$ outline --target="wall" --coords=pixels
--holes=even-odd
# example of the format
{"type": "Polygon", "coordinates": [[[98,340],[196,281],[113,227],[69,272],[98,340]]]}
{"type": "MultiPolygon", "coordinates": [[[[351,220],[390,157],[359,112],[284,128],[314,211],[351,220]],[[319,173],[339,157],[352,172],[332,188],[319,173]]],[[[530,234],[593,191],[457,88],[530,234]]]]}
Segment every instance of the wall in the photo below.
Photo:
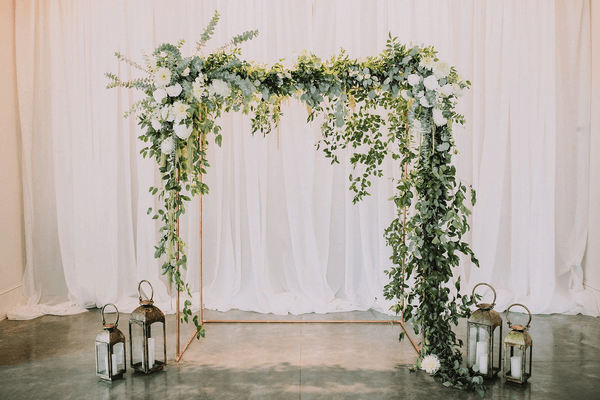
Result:
{"type": "Polygon", "coordinates": [[[4,319],[7,312],[15,306],[22,296],[22,280],[25,261],[25,248],[23,232],[23,204],[21,170],[21,154],[20,129],[17,114],[16,66],[15,59],[15,0],[2,0],[0,5],[0,67],[0,148],[2,152],[0,159],[0,225],[0,319],[4,319]]]}

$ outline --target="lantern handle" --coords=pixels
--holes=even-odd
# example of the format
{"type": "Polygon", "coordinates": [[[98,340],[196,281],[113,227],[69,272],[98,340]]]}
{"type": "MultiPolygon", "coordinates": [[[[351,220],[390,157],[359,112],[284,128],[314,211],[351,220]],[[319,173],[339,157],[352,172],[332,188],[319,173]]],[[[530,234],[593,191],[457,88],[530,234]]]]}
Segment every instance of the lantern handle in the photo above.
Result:
{"type": "Polygon", "coordinates": [[[146,280],[141,280],[138,286],[138,291],[139,301],[141,302],[143,301],[141,293],[141,286],[143,282],[147,282],[150,287],[152,292],[149,300],[151,302],[153,302],[153,296],[154,294],[153,287],[150,282],[146,280]]]}
{"type": "MultiPolygon", "coordinates": [[[[495,306],[496,296],[496,292],[494,288],[490,285],[486,283],[482,282],[483,283],[479,283],[473,287],[472,296],[476,295],[475,294],[475,290],[478,286],[485,285],[492,289],[494,296],[491,306],[492,308],[495,306]]],[[[476,307],[478,304],[476,301],[475,303],[476,307]]]]}
{"type": "Polygon", "coordinates": [[[115,309],[117,316],[116,315],[116,320],[114,324],[115,329],[116,328],[118,324],[119,318],[119,312],[117,307],[112,303],[107,303],[107,304],[103,306],[101,310],[102,322],[103,326],[106,325],[106,322],[104,314],[105,308],[110,305],[111,306],[115,309]]]}
{"type": "Polygon", "coordinates": [[[526,331],[530,326],[530,323],[532,319],[532,315],[530,311],[525,305],[518,303],[514,303],[508,307],[506,311],[507,317],[507,322],[509,327],[513,326],[512,325],[511,322],[509,318],[509,311],[512,307],[517,306],[519,306],[523,308],[527,311],[529,315],[529,319],[525,328],[526,331]]]}

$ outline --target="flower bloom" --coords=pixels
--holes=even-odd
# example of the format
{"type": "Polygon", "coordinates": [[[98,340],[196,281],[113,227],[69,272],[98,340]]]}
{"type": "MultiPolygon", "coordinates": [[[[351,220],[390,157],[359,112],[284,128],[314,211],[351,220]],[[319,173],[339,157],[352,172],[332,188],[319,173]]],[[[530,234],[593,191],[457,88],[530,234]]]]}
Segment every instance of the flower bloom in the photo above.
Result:
{"type": "Polygon", "coordinates": [[[421,97],[419,101],[422,106],[427,108],[431,107],[431,106],[426,97],[424,96],[422,97],[421,97]]]}
{"type": "Polygon", "coordinates": [[[153,117],[151,120],[151,124],[153,129],[156,131],[160,131],[162,126],[161,123],[157,117],[153,117]]]}
{"type": "Polygon", "coordinates": [[[424,86],[428,89],[434,91],[439,88],[439,84],[435,75],[430,75],[424,79],[424,86]]]}
{"type": "Polygon", "coordinates": [[[166,87],[166,91],[169,96],[174,97],[178,97],[182,90],[181,84],[177,83],[175,85],[166,87]]]}
{"type": "Polygon", "coordinates": [[[167,92],[165,89],[159,88],[160,89],[156,89],[153,93],[153,97],[157,103],[161,103],[163,99],[167,96],[167,92]]]}
{"type": "Polygon", "coordinates": [[[417,135],[421,134],[422,132],[422,125],[419,119],[416,119],[412,121],[411,125],[412,125],[410,129],[412,134],[417,135]]]}
{"type": "Polygon", "coordinates": [[[202,99],[201,98],[204,92],[204,89],[202,81],[199,76],[193,83],[192,86],[192,91],[193,95],[198,101],[202,101],[202,99]]]}
{"type": "Polygon", "coordinates": [[[410,74],[407,79],[409,84],[412,86],[413,86],[417,85],[420,81],[420,76],[415,74],[410,74]]]}
{"type": "Polygon", "coordinates": [[[455,83],[452,84],[453,93],[455,97],[459,97],[462,96],[463,92],[463,91],[459,84],[455,83]]]}
{"type": "Polygon", "coordinates": [[[453,91],[452,85],[448,84],[443,85],[445,86],[440,87],[439,93],[440,92],[444,97],[448,97],[453,94],[454,90],[453,91]]]}
{"type": "Polygon", "coordinates": [[[433,71],[436,77],[436,78],[440,79],[444,78],[448,76],[450,72],[450,66],[447,62],[441,61],[437,61],[433,66],[433,71]]]}
{"type": "Polygon", "coordinates": [[[174,126],[174,130],[176,135],[182,140],[184,141],[188,139],[191,134],[193,129],[192,126],[187,127],[185,123],[181,124],[179,124],[174,126]]]}
{"type": "Polygon", "coordinates": [[[230,90],[226,82],[222,80],[216,79],[215,79],[208,88],[208,90],[210,94],[224,98],[228,96],[230,92],[230,90]]]}
{"type": "Polygon", "coordinates": [[[446,124],[447,123],[447,119],[443,116],[443,114],[442,110],[435,108],[433,110],[433,119],[436,126],[442,126],[446,124]]]}
{"type": "Polygon", "coordinates": [[[406,90],[402,90],[401,93],[402,98],[403,98],[408,101],[411,97],[408,91],[406,90]]]}
{"type": "Polygon", "coordinates": [[[170,70],[166,67],[162,67],[157,70],[154,77],[156,87],[164,87],[168,85],[170,83],[172,74],[170,70]]]}
{"type": "Polygon", "coordinates": [[[434,63],[434,59],[431,57],[424,57],[419,63],[420,66],[429,70],[431,70],[433,67],[434,63]]]}
{"type": "Polygon", "coordinates": [[[439,369],[441,365],[439,359],[434,355],[428,355],[423,358],[423,359],[421,363],[421,368],[427,372],[428,373],[432,374],[436,373],[439,369]]]}
{"type": "Polygon", "coordinates": [[[172,137],[167,137],[169,138],[164,139],[162,143],[161,144],[161,152],[168,155],[172,153],[175,149],[175,145],[174,141],[172,137]]]}
{"type": "Polygon", "coordinates": [[[190,107],[186,104],[180,101],[176,101],[173,105],[170,112],[171,116],[176,123],[178,123],[185,119],[189,117],[189,115],[188,111],[190,107]]]}
{"type": "Polygon", "coordinates": [[[190,72],[190,68],[188,67],[186,68],[185,68],[181,75],[185,77],[186,76],[188,76],[190,72]]]}

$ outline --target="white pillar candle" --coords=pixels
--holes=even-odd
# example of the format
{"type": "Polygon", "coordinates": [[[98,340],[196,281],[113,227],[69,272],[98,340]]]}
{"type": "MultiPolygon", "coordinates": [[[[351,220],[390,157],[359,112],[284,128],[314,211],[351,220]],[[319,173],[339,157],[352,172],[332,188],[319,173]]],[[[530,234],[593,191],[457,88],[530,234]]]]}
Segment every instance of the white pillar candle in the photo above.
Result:
{"type": "Polygon", "coordinates": [[[479,367],[479,372],[484,375],[488,373],[488,361],[487,354],[486,354],[478,357],[479,367]]]}
{"type": "Polygon", "coordinates": [[[112,354],[112,374],[114,375],[118,373],[117,357],[116,354],[112,354]]]}
{"type": "Polygon", "coordinates": [[[476,357],[476,361],[479,367],[479,372],[486,375],[487,371],[488,343],[483,341],[478,341],[477,344],[476,357]],[[481,361],[482,359],[485,359],[485,372],[481,361]]]}
{"type": "Polygon", "coordinates": [[[477,335],[477,328],[475,327],[471,327],[469,333],[469,366],[472,366],[476,364],[476,357],[477,335]]]}
{"type": "Polygon", "coordinates": [[[149,368],[153,368],[155,360],[155,342],[154,338],[148,338],[148,342],[149,362],[149,368]]]}
{"type": "Polygon", "coordinates": [[[513,356],[512,358],[511,356],[511,376],[515,379],[521,379],[521,361],[522,361],[521,357],[517,356],[513,356]]]}
{"type": "Polygon", "coordinates": [[[118,366],[119,365],[124,364],[123,355],[123,346],[121,343],[116,345],[115,350],[116,358],[118,366]]]}

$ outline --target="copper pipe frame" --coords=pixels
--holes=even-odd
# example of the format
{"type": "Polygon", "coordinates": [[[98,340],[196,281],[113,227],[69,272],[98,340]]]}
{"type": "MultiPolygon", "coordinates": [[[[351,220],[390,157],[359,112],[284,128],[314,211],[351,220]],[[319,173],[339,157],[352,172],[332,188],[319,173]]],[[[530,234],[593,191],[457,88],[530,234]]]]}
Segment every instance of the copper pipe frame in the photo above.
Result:
{"type": "MultiPolygon", "coordinates": [[[[200,310],[199,310],[201,325],[208,323],[237,323],[260,324],[314,324],[318,323],[343,324],[396,324],[400,325],[411,343],[417,354],[420,354],[420,349],[407,330],[404,323],[404,316],[401,317],[401,320],[355,320],[351,321],[329,320],[309,320],[303,321],[297,320],[293,321],[271,320],[205,320],[203,310],[204,310],[203,301],[203,243],[203,221],[202,196],[200,196],[200,258],[199,262],[200,266],[200,310]]],[[[177,355],[175,359],[176,363],[180,361],[184,353],[197,335],[197,331],[192,334],[181,351],[179,351],[179,345],[180,335],[178,322],[177,339],[177,355]]],[[[404,241],[406,218],[406,207],[404,207],[403,230],[403,239],[404,241]]],[[[204,136],[203,134],[201,147],[204,152],[204,136]]],[[[405,165],[405,178],[407,175],[407,165],[405,165]]],[[[179,305],[177,313],[179,319],[179,305]]],[[[200,180],[202,183],[202,175],[200,175],[200,180]]],[[[403,269],[404,267],[404,258],[403,260],[403,269]]],[[[179,291],[177,295],[179,300],[179,291]]]]}

